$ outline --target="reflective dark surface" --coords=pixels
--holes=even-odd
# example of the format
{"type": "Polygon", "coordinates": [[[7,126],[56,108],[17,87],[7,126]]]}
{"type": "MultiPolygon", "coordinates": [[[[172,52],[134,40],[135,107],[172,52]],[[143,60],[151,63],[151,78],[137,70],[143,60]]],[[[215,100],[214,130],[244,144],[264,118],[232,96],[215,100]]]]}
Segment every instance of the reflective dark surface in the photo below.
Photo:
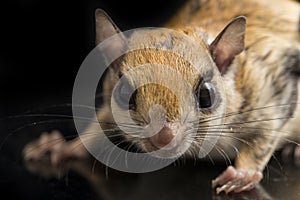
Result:
{"type": "MultiPolygon", "coordinates": [[[[211,180],[214,178],[226,168],[226,162],[220,162],[185,160],[181,160],[173,164],[166,168],[154,172],[142,174],[132,174],[124,173],[108,169],[92,159],[88,160],[70,160],[57,167],[50,166],[47,155],[41,162],[24,162],[22,158],[22,150],[24,145],[38,137],[42,131],[54,129],[61,130],[67,139],[73,138],[75,131],[73,127],[72,121],[57,117],[40,117],[36,118],[28,117],[29,113],[19,116],[15,115],[13,119],[5,120],[1,122],[1,133],[11,133],[10,137],[1,138],[2,144],[0,152],[0,185],[1,195],[7,196],[11,199],[58,199],[72,199],[76,200],[103,199],[166,199],[250,199],[300,199],[300,169],[293,165],[292,161],[288,164],[284,164],[280,159],[280,152],[277,152],[272,159],[264,172],[264,178],[260,186],[249,192],[228,195],[224,194],[217,195],[211,187],[211,180]],[[32,125],[34,121],[38,125],[32,125]],[[39,122],[47,122],[46,125],[39,122]]],[[[52,108],[49,109],[55,113],[61,113],[68,108],[52,108]]],[[[49,110],[44,113],[50,113],[49,110]]]]}
{"type": "Polygon", "coordinates": [[[142,174],[130,174],[114,171],[103,166],[99,163],[95,163],[93,159],[89,160],[79,160],[67,161],[58,167],[51,167],[47,158],[39,162],[31,162],[25,163],[22,159],[21,150],[23,145],[30,139],[26,134],[28,130],[7,140],[1,150],[0,159],[0,181],[1,195],[7,196],[11,199],[83,199],[87,200],[92,199],[163,199],[167,200],[176,199],[283,199],[300,199],[300,169],[290,165],[282,168],[278,165],[281,163],[273,158],[264,173],[264,179],[261,185],[251,191],[238,194],[223,194],[217,195],[211,187],[211,180],[224,170],[227,166],[223,163],[219,162],[214,163],[203,161],[196,162],[187,160],[180,161],[166,168],[154,172],[142,174]]]}
{"type": "Polygon", "coordinates": [[[261,186],[252,191],[235,195],[216,195],[210,184],[211,180],[226,168],[226,163],[198,161],[182,161],[159,171],[145,174],[127,174],[109,170],[92,160],[84,161],[71,161],[57,169],[50,166],[47,159],[40,163],[24,163],[22,156],[22,150],[24,145],[36,138],[44,131],[59,130],[69,139],[73,138],[76,134],[71,117],[59,117],[60,114],[71,116],[70,106],[73,81],[83,59],[94,46],[94,10],[98,7],[104,8],[123,30],[140,26],[158,26],[182,1],[144,1],[142,6],[140,2],[126,1],[67,1],[13,0],[15,1],[0,1],[0,22],[1,26],[0,49],[0,146],[0,199],[31,199],[55,200],[124,199],[258,199],[300,199],[300,169],[290,165],[281,165],[280,154],[275,156],[278,160],[273,158],[264,173],[264,179],[261,186]],[[167,6],[170,2],[176,6],[167,6]],[[49,114],[57,115],[49,118],[49,114]],[[134,4],[140,8],[133,8],[134,4]]]}

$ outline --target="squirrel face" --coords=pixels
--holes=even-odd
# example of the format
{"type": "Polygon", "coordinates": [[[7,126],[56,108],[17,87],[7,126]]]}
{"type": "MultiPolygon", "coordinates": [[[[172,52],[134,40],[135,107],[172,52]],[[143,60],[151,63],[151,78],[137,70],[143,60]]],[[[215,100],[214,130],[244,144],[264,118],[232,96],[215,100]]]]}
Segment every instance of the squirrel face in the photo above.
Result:
{"type": "MultiPolygon", "coordinates": [[[[142,150],[150,152],[162,149],[167,151],[171,150],[173,154],[180,154],[196,141],[197,147],[205,137],[212,116],[220,116],[224,111],[225,103],[222,99],[226,96],[220,76],[226,73],[235,56],[243,50],[245,27],[245,17],[240,17],[232,21],[216,38],[212,43],[208,44],[207,37],[204,31],[200,29],[187,28],[183,30],[171,31],[164,29],[136,30],[128,39],[122,35],[112,43],[105,56],[109,57],[120,48],[135,49],[128,52],[111,65],[108,75],[104,83],[105,93],[111,94],[109,98],[105,99],[105,104],[110,106],[114,121],[119,121],[121,125],[127,127],[124,135],[127,139],[136,143],[142,150]],[[130,115],[120,114],[127,110],[130,115]],[[129,118],[133,119],[128,123],[129,118]]],[[[98,13],[99,24],[106,20],[105,31],[98,25],[100,34],[107,32],[116,33],[120,32],[104,13],[98,13]],[[106,27],[110,23],[111,31],[106,27]]],[[[97,42],[101,42],[103,37],[100,35],[97,42]]]]}

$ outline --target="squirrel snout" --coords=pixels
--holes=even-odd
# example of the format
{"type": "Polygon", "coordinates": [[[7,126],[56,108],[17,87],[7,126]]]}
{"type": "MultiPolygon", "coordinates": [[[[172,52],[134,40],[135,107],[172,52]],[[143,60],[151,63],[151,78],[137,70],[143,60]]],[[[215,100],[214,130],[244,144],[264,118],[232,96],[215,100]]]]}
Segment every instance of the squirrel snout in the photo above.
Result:
{"type": "Polygon", "coordinates": [[[164,126],[159,132],[150,138],[151,141],[154,146],[158,148],[161,148],[169,144],[172,146],[176,145],[177,144],[171,145],[173,144],[170,144],[175,136],[173,133],[173,131],[168,127],[164,126]]]}

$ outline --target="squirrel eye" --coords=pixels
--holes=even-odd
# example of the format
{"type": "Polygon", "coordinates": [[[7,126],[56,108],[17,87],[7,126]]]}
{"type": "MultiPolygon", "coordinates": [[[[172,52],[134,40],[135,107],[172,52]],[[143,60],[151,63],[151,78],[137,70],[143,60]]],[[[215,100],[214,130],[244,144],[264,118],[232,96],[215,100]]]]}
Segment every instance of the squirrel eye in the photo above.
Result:
{"type": "Polygon", "coordinates": [[[128,109],[135,110],[136,106],[136,100],[135,102],[137,90],[134,90],[130,84],[126,81],[122,81],[117,87],[114,93],[114,97],[119,106],[125,109],[128,109]]]}
{"type": "Polygon", "coordinates": [[[207,109],[212,108],[215,102],[216,95],[215,94],[215,88],[213,84],[208,82],[205,82],[199,86],[197,93],[198,100],[199,104],[199,108],[202,109],[207,109]]]}

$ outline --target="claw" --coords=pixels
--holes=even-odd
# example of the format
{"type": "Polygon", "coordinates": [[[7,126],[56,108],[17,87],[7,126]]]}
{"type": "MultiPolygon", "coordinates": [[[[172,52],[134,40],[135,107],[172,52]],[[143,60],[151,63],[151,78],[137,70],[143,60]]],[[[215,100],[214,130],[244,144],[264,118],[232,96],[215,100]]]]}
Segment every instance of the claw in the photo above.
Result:
{"type": "Polygon", "coordinates": [[[236,189],[235,192],[238,193],[243,191],[247,191],[252,190],[255,186],[255,184],[254,183],[250,183],[245,186],[241,188],[236,189]]]}
{"type": "Polygon", "coordinates": [[[218,185],[222,186],[217,188],[216,189],[217,194],[218,194],[224,191],[225,193],[236,192],[236,193],[244,191],[248,191],[254,188],[259,182],[262,178],[262,174],[261,172],[253,171],[246,171],[236,170],[233,166],[229,166],[221,175],[214,180],[212,182],[212,186],[215,187],[218,185]]]}
{"type": "Polygon", "coordinates": [[[233,185],[230,187],[226,190],[225,189],[226,194],[227,194],[233,191],[239,187],[237,185],[233,185]]]}
{"type": "Polygon", "coordinates": [[[216,178],[217,179],[212,180],[212,187],[214,188],[218,185],[222,185],[229,181],[236,176],[237,171],[233,168],[235,167],[229,166],[221,175],[216,178]]]}

